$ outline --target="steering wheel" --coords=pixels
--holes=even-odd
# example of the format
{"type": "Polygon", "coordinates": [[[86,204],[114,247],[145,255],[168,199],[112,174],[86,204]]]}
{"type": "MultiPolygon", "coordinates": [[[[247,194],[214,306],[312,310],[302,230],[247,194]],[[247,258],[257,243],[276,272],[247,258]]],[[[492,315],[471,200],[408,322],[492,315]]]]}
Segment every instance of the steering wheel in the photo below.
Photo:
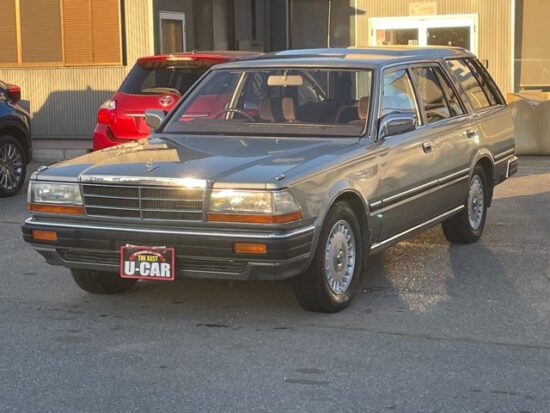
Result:
{"type": "Polygon", "coordinates": [[[255,121],[256,119],[251,115],[243,111],[243,110],[231,108],[226,108],[226,109],[219,110],[219,111],[212,115],[214,119],[218,118],[218,116],[224,113],[237,113],[244,116],[246,118],[251,121],[255,121]]]}

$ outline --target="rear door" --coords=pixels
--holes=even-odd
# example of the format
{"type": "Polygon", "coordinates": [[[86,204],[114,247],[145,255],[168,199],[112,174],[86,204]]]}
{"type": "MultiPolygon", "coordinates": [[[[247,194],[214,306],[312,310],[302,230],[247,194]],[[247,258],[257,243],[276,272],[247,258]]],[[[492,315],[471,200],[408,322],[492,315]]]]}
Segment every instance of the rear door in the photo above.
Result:
{"type": "Polygon", "coordinates": [[[496,171],[494,178],[498,177],[505,170],[507,158],[513,154],[515,148],[513,122],[511,114],[506,105],[505,101],[496,84],[487,71],[476,58],[451,59],[447,61],[448,67],[455,76],[474,115],[475,127],[469,137],[476,140],[480,148],[488,149],[494,158],[496,171]]]}
{"type": "Polygon", "coordinates": [[[433,178],[438,180],[438,188],[434,195],[435,214],[446,212],[462,204],[466,196],[470,159],[480,143],[471,135],[476,133],[477,125],[473,116],[467,113],[466,109],[451,84],[443,68],[437,62],[430,64],[422,64],[412,68],[414,79],[419,100],[425,116],[426,130],[425,136],[432,148],[436,160],[433,170],[433,178]]]}
{"type": "Polygon", "coordinates": [[[421,112],[414,90],[410,72],[406,67],[385,69],[382,76],[383,88],[379,112],[379,119],[391,112],[408,111],[416,112],[419,121],[415,131],[387,137],[381,143],[379,163],[380,163],[383,196],[381,208],[376,211],[376,215],[382,222],[381,241],[390,238],[432,218],[435,211],[433,189],[437,182],[433,177],[436,164],[435,152],[425,144],[431,139],[422,120],[421,112]]]}

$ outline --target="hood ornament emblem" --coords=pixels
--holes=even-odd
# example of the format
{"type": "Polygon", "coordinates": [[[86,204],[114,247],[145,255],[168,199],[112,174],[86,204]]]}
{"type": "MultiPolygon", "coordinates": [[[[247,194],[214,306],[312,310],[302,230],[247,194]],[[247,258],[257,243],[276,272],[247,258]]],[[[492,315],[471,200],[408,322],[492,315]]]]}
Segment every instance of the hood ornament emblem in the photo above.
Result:
{"type": "Polygon", "coordinates": [[[165,95],[159,99],[159,102],[161,106],[165,107],[169,106],[174,103],[175,99],[171,96],[169,95],[165,95]]]}
{"type": "Polygon", "coordinates": [[[148,159],[145,164],[147,174],[153,171],[159,167],[161,165],[155,165],[153,159],[148,159]]]}

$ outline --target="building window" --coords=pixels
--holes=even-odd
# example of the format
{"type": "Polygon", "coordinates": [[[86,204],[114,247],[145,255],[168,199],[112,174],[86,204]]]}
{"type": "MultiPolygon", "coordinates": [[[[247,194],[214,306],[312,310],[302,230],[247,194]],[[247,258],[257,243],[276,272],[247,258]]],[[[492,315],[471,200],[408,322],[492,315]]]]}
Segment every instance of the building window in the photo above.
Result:
{"type": "Polygon", "coordinates": [[[59,0],[19,0],[20,31],[21,53],[20,59],[22,63],[61,63],[63,60],[61,33],[61,10],[59,0]]]}
{"type": "Polygon", "coordinates": [[[477,15],[471,14],[469,15],[441,15],[418,18],[419,17],[401,17],[373,18],[369,19],[371,31],[370,44],[375,46],[394,45],[423,46],[453,46],[462,47],[476,53],[477,49],[477,39],[476,35],[477,15]]]}
{"type": "Polygon", "coordinates": [[[122,64],[121,45],[121,0],[3,0],[0,4],[5,18],[4,29],[0,34],[0,40],[5,51],[0,58],[0,66],[51,66],[105,65],[122,64]]]}

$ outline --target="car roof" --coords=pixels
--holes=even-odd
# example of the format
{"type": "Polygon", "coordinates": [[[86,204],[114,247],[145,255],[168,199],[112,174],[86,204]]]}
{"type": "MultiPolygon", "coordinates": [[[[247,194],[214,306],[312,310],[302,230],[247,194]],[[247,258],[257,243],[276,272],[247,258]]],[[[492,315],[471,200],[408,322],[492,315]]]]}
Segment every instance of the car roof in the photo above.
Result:
{"type": "Polygon", "coordinates": [[[295,66],[314,67],[373,67],[402,62],[405,63],[417,61],[434,60],[457,57],[475,56],[465,49],[457,47],[430,47],[384,46],[380,47],[357,48],[359,47],[341,48],[307,49],[289,50],[264,54],[245,61],[228,63],[216,66],[216,69],[232,68],[273,67],[295,66]]]}
{"type": "Polygon", "coordinates": [[[260,52],[242,51],[231,51],[221,50],[219,51],[197,51],[168,54],[161,54],[141,57],[138,59],[138,63],[142,63],[163,62],[167,61],[171,62],[186,61],[209,61],[213,60],[217,61],[228,62],[240,59],[260,56],[260,52]]]}

